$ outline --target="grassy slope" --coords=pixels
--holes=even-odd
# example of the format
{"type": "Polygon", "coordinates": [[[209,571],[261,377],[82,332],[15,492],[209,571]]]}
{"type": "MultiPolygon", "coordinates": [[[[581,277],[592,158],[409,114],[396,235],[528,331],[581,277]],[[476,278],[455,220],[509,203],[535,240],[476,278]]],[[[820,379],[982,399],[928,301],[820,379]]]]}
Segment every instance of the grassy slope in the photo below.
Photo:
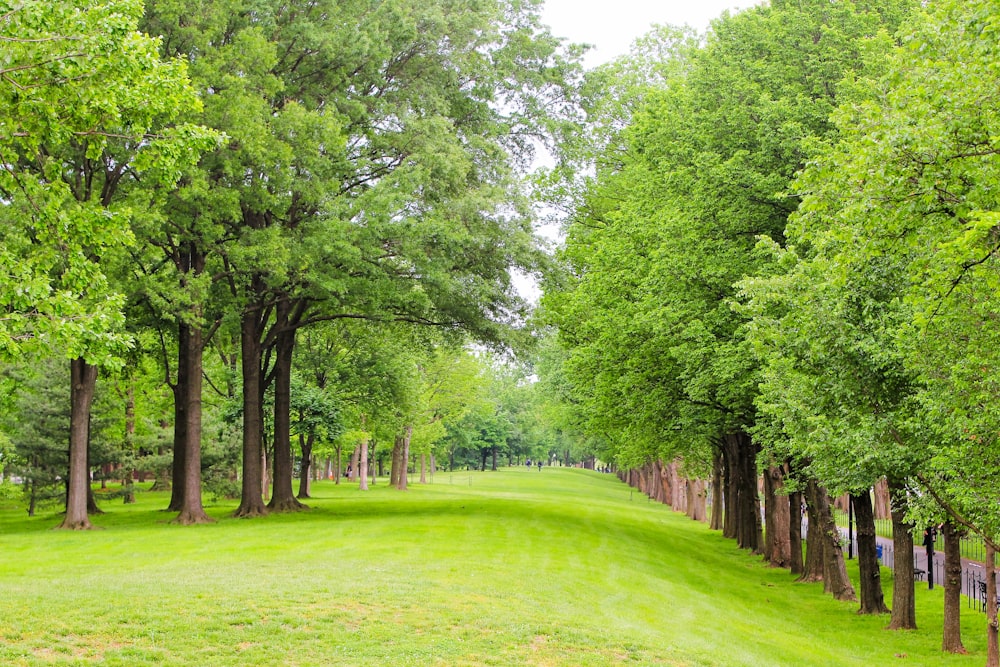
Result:
{"type": "Polygon", "coordinates": [[[249,521],[228,519],[233,505],[209,506],[215,525],[184,528],[166,524],[165,496],[143,493],[136,507],[107,503],[108,514],[94,521],[106,530],[86,533],[53,532],[54,515],[27,520],[22,510],[0,511],[0,664],[211,665],[796,665],[981,665],[984,659],[984,616],[964,607],[966,643],[974,656],[943,656],[940,652],[941,592],[918,587],[918,632],[883,631],[887,618],[856,617],[856,605],[834,602],[816,585],[794,584],[786,572],[771,570],[715,533],[635,494],[612,477],[579,470],[548,468],[541,472],[519,469],[490,473],[439,473],[434,484],[399,493],[381,484],[366,495],[349,485],[317,484],[310,512],[249,521]]]}

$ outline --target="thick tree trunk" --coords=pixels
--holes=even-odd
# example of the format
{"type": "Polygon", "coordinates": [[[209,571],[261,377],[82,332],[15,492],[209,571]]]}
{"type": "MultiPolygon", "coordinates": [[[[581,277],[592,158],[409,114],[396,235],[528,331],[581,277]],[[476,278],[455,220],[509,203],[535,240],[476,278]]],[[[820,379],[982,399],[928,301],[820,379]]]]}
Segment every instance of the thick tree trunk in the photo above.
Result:
{"type": "Polygon", "coordinates": [[[398,487],[400,476],[400,469],[402,464],[403,436],[397,433],[394,440],[394,444],[391,456],[390,467],[390,486],[398,487]]]}
{"type": "Polygon", "coordinates": [[[173,450],[171,474],[172,484],[171,489],[171,497],[166,511],[180,512],[184,506],[184,495],[186,488],[183,482],[186,464],[184,459],[188,443],[186,431],[188,421],[187,417],[188,401],[188,375],[191,366],[187,357],[190,350],[190,326],[184,322],[179,322],[178,327],[177,370],[176,382],[172,387],[174,402],[174,419],[173,450]]]}
{"type": "Polygon", "coordinates": [[[872,501],[868,490],[852,496],[857,524],[857,544],[861,602],[858,614],[879,614],[890,613],[884,601],[877,550],[876,531],[872,501]]]}
{"type": "Polygon", "coordinates": [[[185,435],[183,476],[180,480],[174,479],[174,487],[183,486],[182,503],[178,516],[173,519],[173,523],[184,525],[206,523],[212,521],[204,511],[201,494],[201,451],[202,411],[201,406],[204,344],[202,330],[197,326],[191,326],[187,340],[188,347],[185,357],[187,365],[187,377],[184,416],[186,420],[185,435]]]}
{"type": "Polygon", "coordinates": [[[357,479],[360,454],[360,444],[353,449],[349,462],[347,478],[351,483],[357,479]]]}
{"type": "Polygon", "coordinates": [[[790,557],[789,566],[791,574],[800,576],[804,574],[805,570],[803,559],[801,526],[802,520],[802,491],[788,493],[787,500],[789,511],[789,549],[790,557]]]}
{"type": "Polygon", "coordinates": [[[766,530],[766,552],[770,567],[789,568],[792,560],[789,526],[790,520],[789,504],[786,495],[782,492],[784,487],[783,476],[783,469],[772,465],[765,473],[765,488],[769,489],[767,499],[767,516],[770,524],[766,530]]]}
{"type": "Polygon", "coordinates": [[[688,480],[680,474],[680,465],[678,461],[672,461],[669,468],[671,487],[671,505],[675,511],[682,512],[686,512],[687,508],[687,492],[688,480]]]}
{"type": "Polygon", "coordinates": [[[726,525],[731,529],[739,547],[750,550],[754,553],[760,553],[763,545],[759,498],[757,488],[756,454],[757,446],[745,432],[739,432],[726,436],[724,441],[727,461],[728,476],[726,509],[727,513],[726,525]],[[731,527],[728,516],[731,511],[734,516],[731,527]]]}
{"type": "Polygon", "coordinates": [[[836,524],[827,493],[824,487],[818,486],[816,495],[818,516],[821,523],[823,535],[824,581],[824,590],[832,594],[835,599],[843,601],[857,601],[856,594],[847,575],[841,544],[841,534],[836,524]]]}
{"type": "Polygon", "coordinates": [[[299,434],[299,439],[301,454],[301,461],[299,481],[299,490],[297,496],[300,500],[310,498],[310,472],[312,469],[312,450],[314,445],[315,437],[312,433],[307,437],[303,434],[299,434]]]}
{"type": "MultiPolygon", "coordinates": [[[[290,327],[277,332],[275,346],[274,387],[274,438],[272,497],[267,508],[273,512],[298,511],[307,507],[296,499],[293,490],[294,467],[292,458],[291,437],[291,372],[296,330],[290,327]]],[[[278,320],[280,324],[288,323],[290,306],[285,302],[280,302],[278,308],[278,320]]]]}
{"type": "Polygon", "coordinates": [[[737,508],[739,468],[738,451],[729,437],[723,440],[723,455],[724,513],[723,536],[732,539],[737,539],[738,513],[737,508]]]}
{"type": "Polygon", "coordinates": [[[724,507],[723,490],[724,462],[721,450],[716,450],[713,456],[713,467],[711,487],[712,502],[710,526],[711,530],[722,530],[723,526],[723,511],[724,507]]]}
{"type": "Polygon", "coordinates": [[[410,452],[410,445],[413,429],[412,425],[407,425],[404,430],[402,441],[401,454],[400,476],[397,485],[397,490],[407,490],[408,486],[408,471],[410,452]]]}
{"type": "Polygon", "coordinates": [[[243,406],[243,449],[241,503],[233,515],[237,517],[256,517],[268,514],[263,500],[264,478],[264,466],[262,398],[263,394],[261,365],[262,359],[261,335],[266,322],[266,316],[259,310],[250,309],[242,314],[241,328],[243,406]]]}
{"type": "Polygon", "coordinates": [[[883,477],[878,480],[874,486],[874,515],[876,520],[887,520],[891,519],[891,506],[890,497],[887,480],[883,477]]]}
{"type": "Polygon", "coordinates": [[[427,484],[426,461],[426,456],[423,452],[419,455],[420,467],[420,475],[419,484],[427,484]]]}
{"type": "Polygon", "coordinates": [[[996,550],[991,544],[987,543],[986,548],[986,560],[985,567],[986,585],[987,643],[987,667],[1000,667],[1000,625],[998,621],[996,574],[996,550]]]}
{"type": "Polygon", "coordinates": [[[688,517],[695,521],[704,522],[707,517],[706,498],[705,489],[706,485],[704,480],[695,480],[688,485],[688,509],[687,513],[688,517]]]}
{"type": "Polygon", "coordinates": [[[88,449],[90,413],[95,391],[98,371],[97,367],[89,364],[81,357],[71,360],[71,403],[69,459],[66,512],[63,520],[58,528],[62,529],[83,530],[92,528],[87,512],[88,492],[90,485],[90,478],[88,466],[88,449]]]}
{"type": "Polygon", "coordinates": [[[914,582],[913,546],[912,525],[905,522],[904,518],[906,509],[906,491],[902,486],[889,482],[892,501],[891,514],[892,518],[894,558],[892,614],[888,629],[916,629],[914,582]]]}
{"type": "Polygon", "coordinates": [[[806,484],[805,497],[808,522],[807,529],[806,554],[803,573],[798,580],[804,582],[818,582],[823,581],[824,565],[824,542],[822,524],[817,508],[818,504],[819,486],[813,479],[809,479],[806,484]]]}
{"type": "Polygon", "coordinates": [[[944,577],[944,610],[942,651],[960,654],[967,653],[961,638],[961,603],[960,599],[962,584],[962,569],[960,543],[964,531],[948,520],[943,526],[942,531],[944,539],[945,568],[944,577]]]}

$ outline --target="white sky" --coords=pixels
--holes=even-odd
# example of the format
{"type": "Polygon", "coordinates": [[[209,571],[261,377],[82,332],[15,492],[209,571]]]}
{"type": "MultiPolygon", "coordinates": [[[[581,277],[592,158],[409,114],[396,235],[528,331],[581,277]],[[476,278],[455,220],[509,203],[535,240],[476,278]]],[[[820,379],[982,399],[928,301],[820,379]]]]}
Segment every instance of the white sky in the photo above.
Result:
{"type": "MultiPolygon", "coordinates": [[[[585,43],[593,46],[584,59],[585,66],[591,68],[628,52],[632,43],[650,30],[653,24],[687,25],[704,34],[712,20],[718,17],[726,10],[735,11],[760,4],[763,0],[545,0],[541,21],[549,26],[553,35],[565,39],[571,43],[585,43]]],[[[514,282],[521,295],[536,304],[540,294],[538,287],[530,277],[515,273],[514,282]]],[[[551,239],[558,236],[558,230],[546,228],[542,233],[551,239]]]]}
{"type": "Polygon", "coordinates": [[[721,15],[724,10],[734,11],[759,4],[761,0],[545,0],[542,16],[543,23],[549,25],[554,36],[566,38],[573,43],[587,43],[594,46],[585,59],[585,65],[591,67],[626,53],[634,40],[649,31],[653,24],[688,25],[703,33],[708,27],[711,20],[721,15]]]}

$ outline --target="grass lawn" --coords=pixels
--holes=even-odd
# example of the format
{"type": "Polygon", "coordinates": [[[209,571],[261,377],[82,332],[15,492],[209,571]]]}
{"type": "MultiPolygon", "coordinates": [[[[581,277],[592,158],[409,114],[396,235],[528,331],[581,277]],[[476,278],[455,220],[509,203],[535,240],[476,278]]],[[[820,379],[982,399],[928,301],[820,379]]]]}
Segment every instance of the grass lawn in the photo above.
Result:
{"type": "Polygon", "coordinates": [[[414,485],[404,494],[381,484],[365,494],[352,485],[316,484],[310,511],[246,521],[228,518],[236,503],[209,504],[215,524],[185,528],[168,524],[165,495],[140,492],[137,505],[103,504],[108,513],[93,520],[103,530],[84,532],[53,531],[59,519],[53,514],[27,519],[23,509],[0,509],[0,664],[7,665],[546,665],[718,665],[722,666],[981,665],[985,659],[985,616],[963,606],[965,641],[971,656],[941,655],[941,590],[917,586],[918,632],[886,632],[887,617],[858,617],[855,604],[837,603],[816,584],[796,584],[785,571],[772,570],[708,529],[634,492],[611,476],[575,469],[545,468],[542,472],[520,468],[490,473],[438,473],[432,485],[414,485]]]}

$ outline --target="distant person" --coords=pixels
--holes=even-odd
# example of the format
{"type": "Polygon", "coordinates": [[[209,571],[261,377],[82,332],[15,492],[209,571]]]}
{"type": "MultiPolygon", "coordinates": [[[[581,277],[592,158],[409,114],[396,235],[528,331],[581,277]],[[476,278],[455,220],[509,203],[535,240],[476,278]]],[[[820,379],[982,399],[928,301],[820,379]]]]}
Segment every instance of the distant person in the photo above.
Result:
{"type": "Polygon", "coordinates": [[[527,458],[526,461],[526,465],[530,470],[532,463],[530,458],[527,458]]]}
{"type": "Polygon", "coordinates": [[[537,463],[538,470],[541,471],[542,469],[543,463],[540,459],[537,463]]]}

